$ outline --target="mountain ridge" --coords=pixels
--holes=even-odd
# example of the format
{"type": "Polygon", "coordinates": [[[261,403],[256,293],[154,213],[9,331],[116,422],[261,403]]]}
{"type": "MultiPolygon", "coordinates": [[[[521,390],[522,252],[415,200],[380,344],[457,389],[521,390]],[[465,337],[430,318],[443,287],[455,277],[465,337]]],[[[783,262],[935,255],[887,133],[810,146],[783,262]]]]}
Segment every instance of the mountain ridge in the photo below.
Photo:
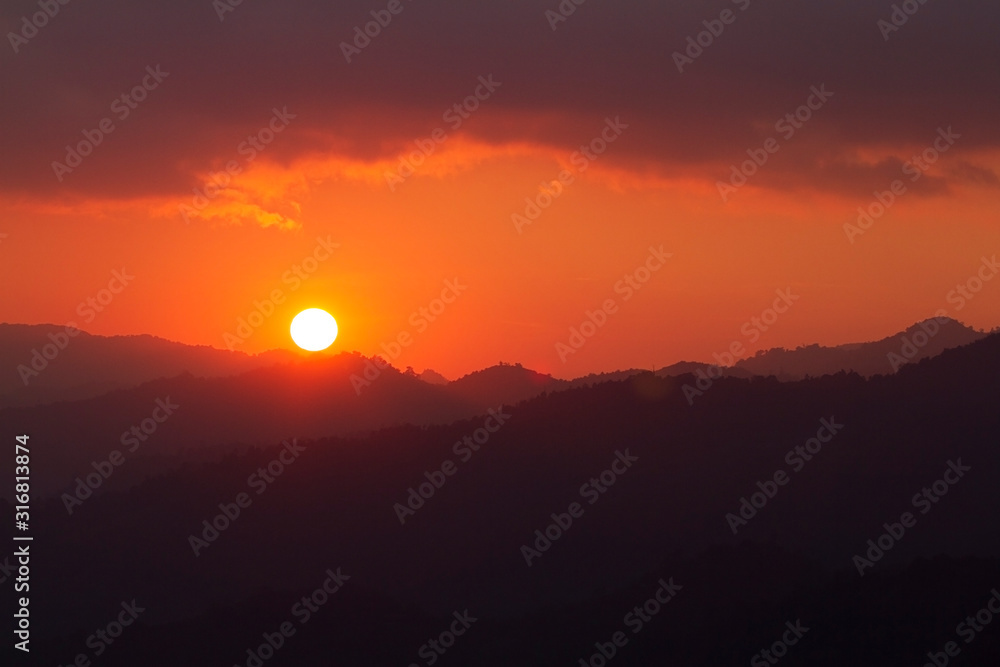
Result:
{"type": "MultiPolygon", "coordinates": [[[[256,355],[204,346],[193,346],[145,334],[107,337],[82,332],[70,337],[64,327],[53,325],[21,325],[0,323],[0,365],[13,371],[0,377],[0,408],[25,407],[90,398],[158,379],[173,377],[188,373],[196,377],[215,378],[232,376],[285,363],[315,363],[333,357],[360,353],[343,351],[335,354],[306,355],[283,349],[269,350],[256,355]]],[[[673,377],[687,373],[734,377],[773,376],[785,381],[852,370],[866,377],[894,372],[903,364],[940,354],[943,350],[974,342],[986,335],[949,318],[934,318],[915,324],[898,333],[875,341],[827,347],[813,344],[792,349],[771,348],[727,366],[697,361],[680,361],[654,371],[658,377],[673,377]],[[929,329],[935,331],[923,346],[914,345],[913,339],[929,329]],[[913,356],[905,356],[907,340],[913,348],[913,356]]],[[[647,372],[641,369],[625,369],[564,380],[514,364],[501,362],[450,381],[429,368],[418,374],[409,368],[405,374],[427,384],[461,390],[466,398],[485,408],[496,401],[515,402],[546,392],[630,377],[647,372]]]]}

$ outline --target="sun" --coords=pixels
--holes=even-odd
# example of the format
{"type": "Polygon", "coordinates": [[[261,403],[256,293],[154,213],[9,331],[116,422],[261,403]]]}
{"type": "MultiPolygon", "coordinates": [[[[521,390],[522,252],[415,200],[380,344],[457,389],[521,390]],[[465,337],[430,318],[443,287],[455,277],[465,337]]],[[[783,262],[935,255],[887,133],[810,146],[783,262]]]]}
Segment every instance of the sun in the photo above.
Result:
{"type": "Polygon", "coordinates": [[[301,312],[293,318],[290,329],[292,340],[301,348],[308,351],[319,351],[328,348],[335,340],[338,334],[338,326],[335,319],[327,312],[318,308],[310,308],[301,312]]]}

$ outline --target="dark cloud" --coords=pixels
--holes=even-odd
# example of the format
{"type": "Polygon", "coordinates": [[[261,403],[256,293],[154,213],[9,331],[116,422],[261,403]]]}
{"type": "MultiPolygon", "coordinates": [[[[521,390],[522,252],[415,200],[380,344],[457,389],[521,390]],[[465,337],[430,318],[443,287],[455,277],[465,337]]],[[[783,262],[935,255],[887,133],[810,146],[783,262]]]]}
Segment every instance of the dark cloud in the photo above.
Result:
{"type": "Polygon", "coordinates": [[[948,175],[955,180],[981,186],[991,187],[995,188],[1000,186],[1000,179],[992,169],[975,165],[969,162],[962,161],[947,170],[948,175]]]}
{"type": "MultiPolygon", "coordinates": [[[[866,192],[883,184],[894,164],[866,165],[849,157],[858,149],[885,149],[905,161],[897,146],[926,146],[938,127],[951,125],[963,136],[954,153],[994,148],[1000,139],[997,126],[1000,44],[995,35],[1000,6],[982,1],[928,2],[886,41],[876,22],[889,17],[892,4],[857,0],[662,2],[588,0],[553,31],[544,13],[560,6],[558,0],[508,0],[502,3],[401,0],[403,11],[348,64],[339,46],[389,1],[245,0],[220,22],[211,0],[138,3],[116,0],[104,3],[70,2],[15,54],[9,43],[0,48],[0,114],[3,120],[0,180],[7,191],[49,196],[74,192],[122,197],[188,192],[193,174],[234,153],[241,140],[267,123],[273,107],[286,107],[297,116],[289,132],[268,148],[267,158],[286,162],[307,154],[333,154],[365,160],[388,156],[440,124],[441,111],[471,93],[479,75],[493,74],[504,86],[463,130],[486,142],[530,141],[569,150],[592,136],[605,116],[620,116],[633,125],[607,164],[676,173],[678,169],[713,179],[774,131],[774,121],[803,103],[812,85],[825,83],[836,95],[794,139],[809,151],[774,163],[758,184],[866,192]],[[142,80],[146,67],[159,65],[170,74],[63,183],[57,182],[50,164],[110,113],[111,102],[142,80]],[[735,20],[680,74],[672,56],[727,9],[735,20]]],[[[946,179],[995,186],[994,172],[969,164],[925,180],[924,189],[945,191],[946,179]]],[[[5,2],[0,19],[5,35],[38,9],[34,1],[5,2]]]]}

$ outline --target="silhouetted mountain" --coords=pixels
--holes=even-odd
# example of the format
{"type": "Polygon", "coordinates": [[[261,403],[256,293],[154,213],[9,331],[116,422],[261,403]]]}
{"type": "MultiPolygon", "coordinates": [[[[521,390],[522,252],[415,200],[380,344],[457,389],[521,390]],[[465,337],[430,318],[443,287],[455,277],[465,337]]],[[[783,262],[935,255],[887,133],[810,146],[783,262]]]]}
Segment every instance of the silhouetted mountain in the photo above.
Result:
{"type": "Polygon", "coordinates": [[[560,390],[568,387],[570,383],[525,368],[518,364],[501,364],[469,374],[449,383],[446,389],[452,396],[463,399],[481,410],[501,404],[513,404],[539,395],[544,392],[560,390]]]}
{"type": "MultiPolygon", "coordinates": [[[[500,364],[442,385],[428,384],[412,372],[403,373],[391,366],[381,369],[371,360],[357,354],[342,353],[333,357],[315,356],[224,377],[196,377],[190,373],[155,380],[84,400],[20,409],[0,409],[0,418],[51,443],[72,443],[72,447],[47,447],[37,455],[48,472],[37,481],[37,489],[47,492],[62,489],[90,470],[88,464],[124,447],[142,448],[146,463],[134,466],[132,474],[172,468],[182,461],[217,457],[231,447],[267,444],[295,435],[310,438],[367,433],[380,428],[402,424],[431,425],[466,418],[503,404],[512,405],[544,394],[600,384],[605,377],[625,378],[646,398],[657,398],[665,391],[649,372],[633,371],[585,377],[569,382],[523,368],[520,364],[500,364]],[[179,415],[158,426],[150,446],[138,445],[128,432],[150,418],[160,399],[179,405],[179,415]]],[[[78,343],[110,346],[136,354],[138,362],[120,377],[133,379],[197,359],[203,372],[222,373],[244,364],[262,363],[262,358],[172,344],[151,337],[85,338],[83,333],[55,360],[73,368],[68,352],[78,343]],[[167,351],[165,355],[138,352],[152,348],[167,351]]],[[[682,362],[656,371],[656,378],[670,378],[693,372],[705,376],[713,367],[698,362],[682,362]]],[[[969,331],[955,322],[959,330],[944,324],[938,337],[953,342],[969,331]]],[[[749,372],[738,367],[721,369],[722,377],[748,376],[749,372]]],[[[879,354],[886,342],[868,346],[879,354]]],[[[803,364],[812,358],[805,347],[803,364]]],[[[9,497],[10,489],[0,491],[0,497],[9,497]]],[[[784,353],[797,360],[799,351],[784,353]]],[[[57,372],[55,365],[40,376],[57,372]]],[[[688,384],[697,388],[697,377],[688,384]]]]}
{"type": "MultiPolygon", "coordinates": [[[[648,373],[644,370],[634,369],[589,375],[571,380],[563,380],[525,368],[520,363],[510,364],[502,363],[496,366],[472,373],[447,384],[447,391],[457,398],[462,398],[482,409],[500,404],[514,404],[546,393],[580,387],[585,387],[611,381],[619,381],[648,373]]],[[[657,377],[675,377],[688,373],[716,371],[711,365],[698,362],[680,362],[656,371],[657,377]]],[[[723,368],[721,374],[728,377],[753,377],[750,372],[736,368],[723,368]]]]}
{"type": "MultiPolygon", "coordinates": [[[[448,656],[450,663],[474,666],[576,664],[624,629],[629,643],[615,652],[614,665],[742,665],[799,619],[810,632],[786,657],[789,665],[918,665],[955,636],[955,624],[986,605],[1000,573],[1000,533],[991,518],[1000,510],[1000,450],[995,443],[1000,424],[1000,335],[995,334],[879,377],[840,373],[796,382],[718,377],[691,402],[684,389],[696,376],[656,377],[653,373],[541,395],[492,415],[493,433],[485,414],[444,425],[427,425],[429,407],[462,409],[445,390],[389,369],[356,394],[344,374],[371,368],[359,355],[258,370],[236,379],[189,379],[192,402],[222,393],[206,412],[185,404],[161,427],[196,443],[200,427],[209,445],[244,427],[224,414],[225,428],[210,423],[231,402],[255,429],[261,409],[292,437],[349,421],[313,422],[326,412],[364,412],[429,392],[408,420],[425,426],[400,425],[363,436],[301,439],[293,458],[274,468],[286,445],[247,449],[127,485],[129,459],[70,517],[60,497],[34,501],[35,543],[45,545],[31,565],[46,574],[31,591],[47,614],[37,620],[52,661],[66,661],[99,623],[94,614],[135,597],[148,615],[101,664],[135,664],[142,644],[168,647],[141,664],[247,664],[246,651],[290,617],[290,608],[339,566],[351,579],[267,664],[276,665],[364,664],[406,664],[465,609],[479,620],[448,656]],[[683,587],[634,634],[623,623],[630,610],[652,598],[666,580],[683,587]],[[873,552],[869,540],[884,545],[860,573],[857,558],[873,552]],[[252,500],[234,515],[239,493],[252,500]],[[255,490],[270,465],[272,481],[255,490]]],[[[991,627],[962,651],[969,664],[991,664],[1000,643],[991,627]]],[[[5,424],[60,406],[2,412],[5,424]]],[[[75,441],[38,438],[44,447],[68,455],[75,441]]],[[[147,447],[160,447],[158,430],[147,447]]],[[[118,402],[138,400],[126,391],[118,402]]]]}
{"type": "Polygon", "coordinates": [[[968,344],[982,338],[986,335],[949,318],[934,318],[914,325],[902,332],[875,342],[848,344],[832,347],[811,345],[789,350],[778,348],[759,352],[753,357],[736,362],[735,367],[755,375],[774,376],[781,380],[792,380],[834,374],[841,371],[855,372],[866,377],[895,372],[904,364],[935,356],[945,350],[968,344]]]}
{"type": "Polygon", "coordinates": [[[77,329],[72,337],[64,326],[0,324],[0,367],[11,370],[0,376],[0,407],[26,406],[98,396],[113,390],[132,387],[151,380],[188,373],[198,377],[216,377],[229,376],[297,358],[293,352],[274,350],[255,356],[204,346],[190,346],[147,335],[107,337],[92,335],[77,329]]]}
{"type": "Polygon", "coordinates": [[[221,445],[262,445],[294,436],[309,437],[363,433],[392,425],[445,423],[475,415],[483,408],[474,397],[465,397],[459,388],[431,385],[389,366],[380,370],[373,361],[355,353],[272,365],[231,377],[201,378],[188,374],[147,382],[137,387],[79,401],[0,410],[0,422],[12,424],[42,441],[61,445],[43,448],[36,454],[36,464],[44,467],[35,488],[45,491],[66,486],[76,475],[90,472],[87,463],[125,445],[147,453],[172,457],[185,450],[185,457],[216,456],[221,445]],[[173,414],[155,427],[155,433],[148,436],[149,444],[136,445],[128,431],[156,413],[162,417],[169,398],[173,414]]]}
{"type": "Polygon", "coordinates": [[[682,361],[663,368],[656,371],[656,375],[660,377],[676,377],[686,374],[696,374],[700,372],[714,377],[719,374],[724,377],[751,378],[755,374],[738,367],[720,367],[713,364],[709,364],[700,362],[690,362],[682,361]]]}
{"type": "MultiPolygon", "coordinates": [[[[82,333],[69,337],[65,328],[52,325],[24,325],[0,324],[0,364],[13,370],[0,378],[0,408],[35,406],[54,402],[91,398],[158,379],[175,377],[185,373],[202,378],[227,377],[308,357],[286,350],[273,350],[255,356],[203,346],[189,346],[146,335],[105,337],[82,333]]],[[[793,380],[851,370],[865,376],[890,373],[903,364],[939,354],[943,350],[972,342],[986,335],[947,318],[939,326],[932,320],[912,326],[903,332],[877,342],[843,345],[830,348],[813,345],[790,350],[772,349],[722,369],[707,363],[682,361],[655,371],[658,377],[674,377],[685,373],[720,374],[726,377],[776,376],[781,380],[793,380]],[[923,339],[927,330],[936,332],[923,339]]],[[[429,385],[449,385],[453,396],[481,408],[499,402],[513,403],[548,392],[627,378],[646,372],[636,369],[594,374],[565,382],[516,365],[503,364],[469,374],[451,383],[433,370],[407,373],[429,385]]],[[[313,359],[324,359],[327,355],[313,355],[313,359]]]]}
{"type": "Polygon", "coordinates": [[[450,381],[439,373],[431,369],[426,369],[416,376],[420,379],[430,384],[441,385],[446,384],[450,381]]]}

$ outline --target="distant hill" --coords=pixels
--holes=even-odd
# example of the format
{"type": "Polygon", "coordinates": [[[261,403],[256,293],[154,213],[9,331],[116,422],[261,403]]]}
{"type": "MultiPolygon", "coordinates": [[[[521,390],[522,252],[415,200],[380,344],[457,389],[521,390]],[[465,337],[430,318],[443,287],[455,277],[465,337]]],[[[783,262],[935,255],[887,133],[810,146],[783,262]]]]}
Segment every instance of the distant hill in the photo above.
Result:
{"type": "Polygon", "coordinates": [[[439,373],[431,369],[426,369],[417,376],[419,379],[430,384],[434,384],[439,385],[446,384],[450,381],[439,373]]]}
{"type": "Polygon", "coordinates": [[[469,374],[449,383],[445,388],[452,396],[463,399],[483,410],[489,407],[495,407],[501,403],[511,405],[539,395],[547,391],[556,391],[570,387],[570,383],[523,367],[519,364],[508,364],[501,364],[469,374]]]}
{"type": "Polygon", "coordinates": [[[721,369],[721,376],[729,377],[748,378],[755,374],[738,367],[724,367],[719,369],[714,365],[701,362],[690,362],[682,361],[663,368],[656,371],[655,374],[660,377],[676,377],[685,374],[697,374],[699,371],[707,373],[711,370],[714,376],[721,369]]]}
{"type": "Polygon", "coordinates": [[[202,346],[191,346],[147,335],[104,337],[80,331],[76,336],[67,337],[64,326],[0,324],[0,407],[26,406],[98,396],[117,389],[133,387],[151,380],[188,373],[197,377],[221,377],[233,375],[297,358],[292,351],[276,350],[254,355],[202,346]]]}
{"type": "Polygon", "coordinates": [[[584,387],[611,381],[621,381],[639,375],[652,374],[659,378],[676,377],[687,374],[711,373],[712,377],[721,372],[721,376],[747,378],[752,377],[753,373],[740,368],[732,367],[726,367],[719,369],[711,364],[700,362],[682,361],[653,371],[641,369],[630,369],[604,373],[592,374],[568,381],[568,387],[584,387]]]}
{"type": "Polygon", "coordinates": [[[754,375],[774,376],[783,381],[834,374],[841,371],[854,372],[866,377],[891,374],[904,364],[936,356],[945,350],[966,345],[987,336],[950,318],[930,319],[912,326],[902,332],[874,342],[849,344],[832,347],[811,345],[789,350],[778,348],[760,352],[753,357],[736,362],[735,367],[754,375]]]}

